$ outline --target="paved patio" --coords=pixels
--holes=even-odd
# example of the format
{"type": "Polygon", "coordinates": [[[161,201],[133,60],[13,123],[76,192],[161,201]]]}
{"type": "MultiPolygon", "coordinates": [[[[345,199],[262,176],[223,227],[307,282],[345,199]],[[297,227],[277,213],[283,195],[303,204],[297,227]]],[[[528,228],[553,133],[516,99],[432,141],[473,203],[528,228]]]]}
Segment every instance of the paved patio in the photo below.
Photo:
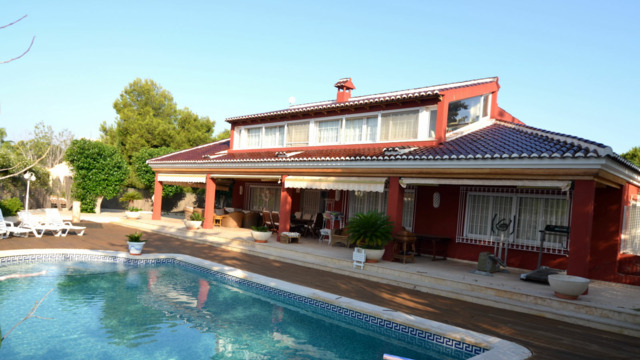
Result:
{"type": "Polygon", "coordinates": [[[139,220],[125,220],[122,212],[109,212],[99,215],[83,214],[83,221],[110,222],[120,225],[90,223],[85,237],[69,236],[65,238],[46,236],[41,239],[10,238],[0,241],[0,250],[27,248],[82,248],[126,251],[125,234],[130,232],[126,227],[152,232],[145,251],[188,254],[250,271],[373,303],[393,309],[495,336],[518,343],[531,349],[536,359],[634,358],[640,349],[637,343],[640,336],[640,310],[640,288],[597,281],[592,283],[588,294],[573,302],[555,298],[549,286],[518,280],[522,270],[509,269],[509,273],[496,273],[491,277],[473,274],[475,263],[450,260],[432,262],[430,256],[417,257],[415,263],[382,262],[378,264],[366,264],[364,270],[352,269],[351,250],[343,247],[330,247],[314,238],[303,238],[300,244],[282,244],[275,241],[275,235],[267,244],[257,244],[251,239],[250,230],[219,228],[208,230],[187,231],[180,219],[167,216],[160,221],[152,221],[147,213],[139,220]]]}

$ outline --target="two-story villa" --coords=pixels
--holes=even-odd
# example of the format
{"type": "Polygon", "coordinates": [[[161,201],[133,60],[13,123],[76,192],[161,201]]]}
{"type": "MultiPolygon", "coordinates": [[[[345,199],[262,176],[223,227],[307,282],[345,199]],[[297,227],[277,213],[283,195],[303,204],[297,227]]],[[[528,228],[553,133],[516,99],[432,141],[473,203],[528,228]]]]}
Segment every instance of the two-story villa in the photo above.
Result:
{"type": "Polygon", "coordinates": [[[364,96],[351,96],[355,86],[350,79],[342,79],[334,86],[338,88],[336,100],[291,106],[282,110],[229,118],[232,138],[152,159],[148,162],[156,173],[153,219],[160,220],[162,184],[196,185],[206,188],[205,229],[213,226],[216,185],[233,183],[232,207],[250,210],[274,210],[280,213],[280,232],[288,231],[290,215],[296,212],[307,214],[329,211],[341,212],[347,220],[359,211],[378,210],[389,215],[397,231],[404,228],[416,233],[449,238],[447,257],[476,261],[480,252],[493,251],[499,242],[503,246],[508,266],[535,270],[541,252],[543,265],[567,270],[569,274],[610,281],[640,284],[640,169],[617,155],[608,146],[577,137],[529,127],[498,106],[499,78],[488,78],[364,96]],[[548,235],[541,247],[539,234],[548,225],[566,226],[570,229],[569,236],[548,235]]]}

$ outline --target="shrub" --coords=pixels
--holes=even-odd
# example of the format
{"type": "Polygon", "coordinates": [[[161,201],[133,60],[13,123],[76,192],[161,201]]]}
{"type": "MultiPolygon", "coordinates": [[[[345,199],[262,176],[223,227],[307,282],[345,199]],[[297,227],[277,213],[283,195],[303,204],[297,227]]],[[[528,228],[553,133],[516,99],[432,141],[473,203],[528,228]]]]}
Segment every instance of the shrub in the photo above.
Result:
{"type": "Polygon", "coordinates": [[[388,216],[375,211],[365,213],[357,213],[349,222],[347,227],[348,237],[351,243],[366,249],[381,249],[393,240],[392,233],[393,225],[388,216]]]}
{"type": "Polygon", "coordinates": [[[0,208],[2,211],[3,215],[8,216],[12,216],[16,215],[18,211],[20,211],[24,208],[23,205],[22,201],[20,199],[13,197],[15,198],[11,198],[0,200],[0,208]]]}
{"type": "Polygon", "coordinates": [[[269,228],[265,226],[253,226],[251,227],[253,231],[262,232],[270,232],[269,228]]]}
{"type": "Polygon", "coordinates": [[[141,232],[137,232],[135,233],[127,234],[126,237],[127,237],[129,242],[143,242],[146,240],[142,240],[142,234],[141,232]]]}
{"type": "Polygon", "coordinates": [[[193,221],[203,221],[204,219],[202,214],[194,212],[190,216],[190,220],[193,221]]]}

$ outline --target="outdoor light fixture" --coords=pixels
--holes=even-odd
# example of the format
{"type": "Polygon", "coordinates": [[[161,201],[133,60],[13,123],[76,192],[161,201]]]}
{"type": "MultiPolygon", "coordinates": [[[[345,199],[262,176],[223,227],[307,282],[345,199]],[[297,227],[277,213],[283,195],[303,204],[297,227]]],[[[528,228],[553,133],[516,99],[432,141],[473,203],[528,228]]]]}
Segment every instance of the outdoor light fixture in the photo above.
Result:
{"type": "Polygon", "coordinates": [[[23,176],[27,182],[27,186],[25,200],[25,210],[28,211],[29,201],[29,192],[30,182],[36,180],[36,178],[34,174],[30,172],[26,172],[23,176]]]}
{"type": "Polygon", "coordinates": [[[439,192],[437,192],[437,191],[433,193],[433,207],[435,208],[439,208],[441,200],[441,196],[439,192]]]}

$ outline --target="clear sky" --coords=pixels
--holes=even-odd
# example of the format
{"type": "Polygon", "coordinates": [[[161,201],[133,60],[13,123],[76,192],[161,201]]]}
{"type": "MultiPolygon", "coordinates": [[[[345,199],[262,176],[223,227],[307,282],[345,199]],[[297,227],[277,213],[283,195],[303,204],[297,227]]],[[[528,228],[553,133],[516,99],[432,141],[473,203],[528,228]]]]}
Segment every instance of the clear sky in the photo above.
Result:
{"type": "Polygon", "coordinates": [[[635,112],[640,82],[640,1],[460,1],[146,1],[100,1],[0,0],[0,25],[8,24],[27,14],[27,19],[0,31],[0,62],[22,54],[35,34],[36,39],[31,51],[19,60],[0,66],[0,127],[6,128],[9,140],[23,140],[41,120],[56,131],[68,129],[78,137],[99,138],[99,126],[104,120],[111,125],[117,117],[112,105],[126,86],[137,77],[152,79],[172,93],[179,108],[187,107],[196,113],[216,121],[216,133],[228,128],[225,118],[288,108],[288,98],[294,95],[297,104],[335,99],[334,82],[343,77],[352,77],[358,96],[494,76],[500,79],[499,105],[528,125],[604,143],[620,154],[640,144],[640,117],[635,112]]]}

